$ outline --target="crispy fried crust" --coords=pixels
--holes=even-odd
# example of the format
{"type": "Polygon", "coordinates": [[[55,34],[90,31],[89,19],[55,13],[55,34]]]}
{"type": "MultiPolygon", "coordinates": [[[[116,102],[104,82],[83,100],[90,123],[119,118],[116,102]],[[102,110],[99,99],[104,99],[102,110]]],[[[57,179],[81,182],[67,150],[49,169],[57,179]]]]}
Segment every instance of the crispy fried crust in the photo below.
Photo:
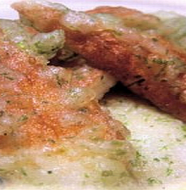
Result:
{"type": "MultiPolygon", "coordinates": [[[[149,100],[158,107],[163,110],[186,122],[186,97],[185,93],[186,85],[186,56],[183,52],[179,52],[172,44],[153,33],[143,32],[141,30],[130,28],[125,28],[121,31],[99,29],[95,23],[95,30],[91,24],[92,31],[88,30],[83,31],[81,27],[74,30],[68,26],[66,12],[60,11],[53,8],[36,4],[30,7],[27,3],[23,4],[14,4],[14,8],[19,11],[19,13],[32,22],[36,27],[43,31],[50,31],[56,28],[61,28],[65,30],[66,34],[66,44],[73,50],[87,59],[91,65],[107,71],[115,76],[134,92],[144,97],[149,100]],[[37,17],[31,12],[37,12],[37,17]],[[41,22],[36,22],[39,17],[41,22]],[[51,20],[56,21],[51,25],[51,20]]],[[[152,20],[155,25],[158,23],[158,19],[143,14],[134,10],[128,10],[124,8],[107,8],[99,8],[93,11],[88,12],[92,14],[100,12],[106,13],[110,13],[117,16],[132,18],[136,19],[138,14],[144,22],[152,20]]]]}
{"type": "MultiPolygon", "coordinates": [[[[124,140],[129,133],[127,129],[123,128],[122,124],[112,119],[107,112],[103,111],[98,103],[94,93],[89,92],[89,88],[104,74],[98,70],[84,68],[87,72],[84,77],[77,68],[73,69],[65,69],[60,67],[46,66],[42,59],[35,57],[24,52],[19,49],[12,43],[3,38],[3,33],[0,33],[0,43],[0,101],[0,150],[4,153],[11,152],[20,148],[36,146],[38,147],[49,146],[54,146],[58,143],[69,138],[78,138],[87,139],[96,138],[104,140],[111,140],[115,139],[124,140]],[[87,83],[81,83],[84,79],[87,83]],[[93,76],[92,80],[89,78],[93,76]]],[[[93,86],[91,90],[95,90],[93,86]]]]}
{"type": "Polygon", "coordinates": [[[144,30],[150,29],[154,29],[158,27],[161,23],[159,19],[158,18],[154,16],[149,14],[145,14],[139,11],[134,9],[130,9],[125,7],[115,7],[105,6],[101,6],[101,7],[94,8],[96,9],[85,11],[89,14],[111,14],[117,17],[122,18],[125,26],[130,27],[135,27],[144,30]]]}
{"type": "MultiPolygon", "coordinates": [[[[82,38],[82,34],[77,33],[70,36],[68,43],[72,48],[85,57],[89,60],[91,65],[96,67],[107,71],[117,77],[125,85],[133,91],[149,100],[161,109],[176,116],[186,122],[186,104],[181,100],[179,96],[175,95],[171,85],[162,76],[162,79],[156,78],[156,75],[159,73],[154,72],[156,68],[150,68],[150,65],[143,63],[145,62],[144,58],[148,59],[160,59],[158,55],[153,53],[148,49],[140,48],[136,45],[132,44],[130,40],[125,42],[117,39],[114,35],[109,32],[94,32],[90,34],[84,35],[84,38],[82,38]]],[[[185,86],[184,77],[179,74],[177,80],[181,79],[185,86]]],[[[162,70],[159,67],[158,70],[162,70]]],[[[172,81],[173,83],[176,81],[172,81]]]]}

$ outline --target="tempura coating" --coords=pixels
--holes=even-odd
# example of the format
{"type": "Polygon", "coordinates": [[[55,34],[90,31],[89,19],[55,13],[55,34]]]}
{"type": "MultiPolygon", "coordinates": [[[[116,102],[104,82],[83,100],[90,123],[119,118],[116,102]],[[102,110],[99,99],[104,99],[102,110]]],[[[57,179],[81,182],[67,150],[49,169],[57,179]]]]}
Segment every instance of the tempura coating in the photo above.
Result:
{"type": "MultiPolygon", "coordinates": [[[[89,14],[72,11],[62,5],[57,6],[49,3],[26,1],[27,2],[15,3],[13,6],[24,18],[33,24],[33,26],[42,31],[48,32],[57,29],[63,29],[66,33],[66,44],[74,51],[89,60],[89,64],[98,68],[105,70],[115,76],[126,86],[134,92],[142,96],[151,101],[154,105],[167,112],[184,121],[186,121],[186,97],[185,92],[186,86],[185,82],[186,70],[186,54],[174,47],[173,44],[163,38],[153,30],[140,29],[137,27],[129,27],[124,24],[123,18],[117,16],[122,12],[122,8],[108,8],[109,10],[103,11],[111,14],[96,14],[102,10],[101,7],[98,12],[89,14]],[[118,15],[116,13],[118,9],[118,15]]],[[[148,18],[148,23],[152,19],[152,23],[159,23],[158,18],[148,16],[139,13],[140,17],[145,20],[148,18]]],[[[130,10],[131,18],[132,16],[132,11],[136,16],[136,11],[130,10]]],[[[126,12],[124,7],[123,12],[126,12]]]]}
{"type": "Polygon", "coordinates": [[[101,6],[99,7],[94,8],[96,9],[86,11],[86,13],[94,15],[97,14],[99,15],[110,14],[116,17],[122,18],[123,24],[128,27],[131,27],[136,28],[141,30],[158,29],[161,24],[161,22],[159,18],[155,16],[149,14],[145,14],[137,10],[119,6],[117,7],[105,6],[101,6]]]}
{"type": "Polygon", "coordinates": [[[37,56],[42,56],[47,59],[51,59],[55,56],[59,49],[63,48],[64,42],[65,41],[64,32],[61,30],[57,30],[53,31],[50,33],[40,33],[32,27],[31,26],[27,26],[19,22],[19,20],[0,19],[0,27],[8,39],[9,39],[15,43],[19,48],[24,50],[37,56]]]}
{"type": "Polygon", "coordinates": [[[19,49],[14,43],[7,41],[1,31],[0,44],[0,126],[0,150],[4,152],[16,150],[23,147],[42,146],[53,146],[55,141],[62,141],[68,138],[73,138],[80,137],[87,139],[95,137],[107,140],[116,139],[125,139],[129,132],[118,122],[112,119],[107,112],[102,110],[97,101],[115,82],[114,78],[106,74],[102,71],[83,65],[72,68],[66,68],[51,66],[47,66],[45,61],[39,57],[35,57],[19,49]],[[95,127],[95,133],[90,133],[95,127]]]}

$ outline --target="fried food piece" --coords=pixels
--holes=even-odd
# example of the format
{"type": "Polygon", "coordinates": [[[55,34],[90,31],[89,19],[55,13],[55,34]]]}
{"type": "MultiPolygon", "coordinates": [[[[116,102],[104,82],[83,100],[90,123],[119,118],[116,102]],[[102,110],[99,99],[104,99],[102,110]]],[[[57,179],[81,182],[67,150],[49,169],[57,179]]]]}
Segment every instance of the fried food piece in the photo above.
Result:
{"type": "Polygon", "coordinates": [[[154,14],[161,20],[162,23],[163,24],[158,27],[158,31],[162,36],[170,41],[175,45],[182,50],[186,51],[186,27],[185,25],[186,21],[186,17],[182,15],[180,15],[174,12],[158,11],[158,12],[154,14]]]}
{"type": "MultiPolygon", "coordinates": [[[[28,20],[35,27],[41,31],[47,32],[52,31],[55,29],[63,29],[66,34],[66,44],[74,51],[87,59],[89,64],[98,68],[105,70],[113,75],[135,93],[151,101],[154,105],[167,112],[184,121],[186,121],[186,97],[185,93],[186,87],[186,57],[185,53],[179,50],[168,41],[163,38],[154,31],[143,29],[138,29],[138,27],[128,27],[125,23],[124,18],[126,9],[122,10],[122,8],[104,8],[103,12],[109,12],[114,14],[88,14],[81,12],[72,11],[62,5],[55,6],[55,4],[30,1],[18,3],[13,4],[13,8],[17,10],[24,19],[28,20]],[[122,17],[118,17],[118,15],[122,15],[122,17]]],[[[139,13],[140,17],[145,21],[148,20],[150,23],[151,17],[139,13]]],[[[137,11],[130,10],[130,16],[136,18],[137,11]],[[133,11],[134,16],[131,16],[133,11]]],[[[152,23],[157,23],[159,20],[152,17],[152,23]]],[[[98,11],[101,12],[101,7],[98,11]]]]}
{"type": "Polygon", "coordinates": [[[117,139],[124,140],[129,133],[120,123],[112,119],[107,112],[102,110],[97,101],[109,88],[115,84],[115,79],[102,71],[89,67],[85,65],[74,68],[64,68],[52,66],[47,66],[45,62],[39,57],[35,57],[19,49],[12,43],[6,40],[6,38],[1,31],[0,44],[0,126],[0,148],[1,152],[12,151],[19,148],[37,146],[41,147],[51,145],[53,141],[61,141],[67,138],[73,138],[80,137],[87,139],[95,137],[105,140],[110,140],[117,139]],[[91,133],[90,131],[96,129],[91,133]]]}
{"type": "Polygon", "coordinates": [[[155,16],[149,14],[145,14],[139,11],[134,9],[130,9],[125,7],[114,7],[106,6],[96,7],[95,9],[86,11],[86,13],[90,14],[95,15],[97,14],[98,16],[110,14],[116,17],[118,17],[122,19],[124,25],[128,27],[137,28],[141,30],[158,29],[161,24],[161,22],[159,18],[155,16]]]}
{"type": "Polygon", "coordinates": [[[131,166],[136,154],[135,150],[127,139],[131,133],[119,122],[112,118],[107,110],[99,105],[98,100],[117,82],[112,76],[103,71],[87,66],[86,61],[82,59],[74,60],[73,66],[63,67],[47,65],[48,60],[40,56],[36,56],[23,48],[18,47],[14,40],[16,37],[10,41],[9,35],[0,31],[0,143],[0,182],[9,189],[14,189],[14,185],[36,185],[34,189],[43,184],[42,188],[46,188],[43,185],[58,186],[67,190],[71,184],[81,189],[85,184],[97,187],[102,186],[106,184],[111,186],[131,182],[132,184],[136,182],[131,166]]]}
{"type": "Polygon", "coordinates": [[[22,49],[38,56],[42,56],[47,59],[50,59],[55,56],[58,50],[62,48],[63,48],[64,42],[65,41],[64,32],[61,30],[56,30],[49,33],[40,33],[36,30],[33,27],[24,25],[17,20],[14,20],[0,19],[0,27],[4,33],[7,37],[7,38],[16,43],[18,47],[22,49]]]}
{"type": "Polygon", "coordinates": [[[144,31],[152,30],[156,32],[172,43],[181,51],[186,50],[185,39],[186,41],[186,35],[185,33],[186,29],[185,25],[186,19],[186,17],[173,12],[163,11],[159,11],[155,13],[152,14],[154,15],[145,14],[139,11],[133,9],[129,9],[122,7],[114,7],[104,6],[102,7],[98,7],[92,10],[87,11],[87,13],[95,15],[97,14],[98,15],[111,14],[122,19],[125,26],[135,28],[139,30],[144,31]]]}

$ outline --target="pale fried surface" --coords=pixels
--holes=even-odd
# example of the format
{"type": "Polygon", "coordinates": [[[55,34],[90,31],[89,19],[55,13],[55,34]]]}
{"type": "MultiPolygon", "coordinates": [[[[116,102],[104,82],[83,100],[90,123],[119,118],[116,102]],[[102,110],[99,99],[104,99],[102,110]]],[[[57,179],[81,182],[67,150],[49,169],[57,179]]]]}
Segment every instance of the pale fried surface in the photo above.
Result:
{"type": "MultiPolygon", "coordinates": [[[[32,51],[26,51],[30,47],[23,48],[15,41],[18,37],[28,42],[23,36],[27,34],[9,29],[13,26],[3,22],[3,31],[6,32],[7,26],[10,31],[5,34],[0,30],[0,143],[0,188],[11,189],[17,188],[22,189],[32,186],[36,189],[45,189],[49,187],[59,189],[71,189],[75,188],[80,189],[92,187],[94,189],[116,188],[123,189],[123,183],[127,181],[126,185],[138,183],[136,177],[131,168],[131,163],[135,155],[135,151],[128,140],[130,133],[121,123],[113,119],[106,108],[102,108],[98,102],[111,87],[117,82],[111,75],[97,69],[87,66],[86,62],[83,58],[74,60],[71,66],[65,67],[47,65],[49,61],[42,56],[35,56],[32,51]]],[[[53,43],[54,38],[44,44],[45,48],[51,47],[53,43]]],[[[39,41],[48,36],[37,36],[39,41]]],[[[15,28],[20,28],[17,24],[15,28]]]]}
{"type": "MultiPolygon", "coordinates": [[[[138,163],[141,159],[143,166],[144,175],[140,177],[140,181],[142,181],[147,184],[144,188],[144,190],[158,190],[162,189],[169,190],[185,190],[186,186],[186,144],[186,132],[184,123],[174,118],[168,114],[162,112],[157,109],[153,106],[144,101],[130,93],[121,93],[121,89],[116,92],[114,92],[107,97],[104,102],[106,107],[108,107],[114,117],[123,122],[127,128],[131,131],[131,143],[135,146],[138,153],[138,157],[136,157],[137,162],[134,163],[134,170],[138,171],[138,163]]],[[[138,190],[134,187],[133,189],[138,190]]]]}
{"type": "Polygon", "coordinates": [[[6,36],[7,39],[9,39],[14,42],[17,46],[23,50],[33,54],[37,56],[42,56],[46,58],[46,59],[50,59],[56,55],[57,51],[63,47],[65,39],[63,30],[57,30],[50,33],[40,33],[32,27],[31,26],[27,26],[23,24],[18,20],[14,20],[0,19],[0,27],[6,36]]]}
{"type": "MultiPolygon", "coordinates": [[[[185,88],[186,58],[185,54],[179,52],[168,42],[152,32],[142,32],[138,27],[134,28],[129,28],[122,24],[121,18],[119,19],[114,17],[113,23],[94,16],[92,17],[87,14],[74,12],[63,7],[55,9],[51,4],[47,5],[36,4],[31,1],[33,3],[26,3],[28,2],[14,4],[13,7],[17,10],[26,18],[38,29],[42,31],[50,31],[61,28],[66,31],[67,41],[67,45],[76,52],[88,59],[90,64],[94,66],[107,71],[114,75],[133,91],[149,100],[161,109],[172,114],[178,118],[186,122],[186,105],[185,88]]],[[[113,13],[113,15],[125,17],[126,9],[118,8],[108,8],[98,9],[95,12],[113,13]]],[[[144,22],[152,20],[155,25],[159,22],[155,17],[151,17],[135,11],[129,10],[130,16],[136,19],[136,15],[140,15],[140,16],[144,22]]]]}
{"type": "Polygon", "coordinates": [[[118,17],[122,18],[124,25],[128,27],[134,27],[143,30],[154,29],[158,28],[161,23],[160,19],[154,16],[149,14],[145,14],[139,11],[134,9],[130,9],[123,7],[116,7],[104,6],[100,6],[102,7],[98,7],[92,10],[88,10],[87,13],[90,14],[111,14],[117,17],[118,17]]]}
{"type": "Polygon", "coordinates": [[[47,65],[48,61],[40,56],[36,56],[23,50],[13,42],[1,31],[0,34],[0,143],[0,188],[14,189],[32,185],[36,188],[39,187],[46,189],[48,185],[53,188],[55,186],[60,189],[70,189],[74,187],[81,189],[86,186],[88,189],[91,185],[94,189],[101,189],[117,187],[121,188],[122,183],[127,180],[126,185],[130,184],[135,184],[137,180],[131,169],[131,163],[134,157],[135,151],[127,139],[130,133],[121,123],[113,119],[109,114],[108,110],[104,109],[99,105],[98,100],[117,82],[113,77],[100,70],[87,66],[85,59],[78,59],[74,60],[73,66],[63,67],[47,65]]]}
{"type": "Polygon", "coordinates": [[[100,97],[115,83],[114,79],[103,72],[86,66],[83,66],[71,69],[67,69],[59,67],[47,66],[43,60],[25,53],[21,51],[8,41],[3,40],[3,35],[1,32],[0,47],[0,93],[1,97],[0,104],[1,111],[0,120],[0,126],[1,132],[0,136],[1,142],[0,146],[1,150],[15,150],[20,148],[34,146],[48,146],[53,145],[53,142],[79,136],[86,139],[93,137],[107,140],[116,139],[124,139],[129,132],[123,128],[121,124],[111,119],[111,117],[101,109],[97,102],[98,97],[100,97]],[[88,131],[96,128],[96,132],[91,134],[88,131]],[[100,84],[101,88],[98,88],[100,84]]]}

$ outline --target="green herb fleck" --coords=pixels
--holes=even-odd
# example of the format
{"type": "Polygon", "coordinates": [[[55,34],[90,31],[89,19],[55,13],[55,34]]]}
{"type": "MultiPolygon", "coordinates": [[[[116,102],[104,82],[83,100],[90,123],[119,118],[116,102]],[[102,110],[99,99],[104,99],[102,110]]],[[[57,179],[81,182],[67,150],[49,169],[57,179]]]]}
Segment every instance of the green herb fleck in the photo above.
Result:
{"type": "Polygon", "coordinates": [[[85,178],[89,178],[90,176],[86,173],[84,174],[85,178]]]}
{"type": "Polygon", "coordinates": [[[95,136],[91,136],[89,139],[96,142],[101,141],[101,138],[95,136]]]}
{"type": "Polygon", "coordinates": [[[162,59],[156,58],[158,59],[153,59],[153,62],[159,64],[166,64],[167,62],[167,61],[162,59]]]}
{"type": "Polygon", "coordinates": [[[131,164],[133,167],[137,167],[142,165],[146,165],[147,163],[147,161],[143,155],[138,151],[136,151],[136,155],[134,160],[131,160],[131,164]]]}
{"type": "Polygon", "coordinates": [[[152,159],[157,162],[160,162],[160,160],[161,159],[157,158],[152,159]]]}
{"type": "Polygon", "coordinates": [[[173,169],[169,168],[167,168],[166,171],[166,175],[169,176],[172,174],[173,174],[173,169]]]}
{"type": "Polygon", "coordinates": [[[166,162],[170,165],[174,163],[174,162],[170,160],[170,156],[165,156],[161,158],[162,160],[166,162]]]}
{"type": "Polygon", "coordinates": [[[28,120],[28,116],[27,115],[23,115],[17,120],[20,122],[22,122],[28,120]]]}
{"type": "Polygon", "coordinates": [[[111,143],[112,145],[121,147],[122,145],[123,147],[123,142],[118,140],[113,140],[111,143]]]}
{"type": "Polygon", "coordinates": [[[120,173],[120,178],[123,178],[128,176],[128,173],[124,171],[125,172],[120,173]]]}
{"type": "Polygon", "coordinates": [[[141,153],[138,151],[136,151],[136,157],[137,159],[141,157],[142,157],[141,153]]]}
{"type": "Polygon", "coordinates": [[[181,127],[184,132],[186,132],[186,125],[182,125],[181,127]]]}
{"type": "Polygon", "coordinates": [[[22,175],[27,176],[27,175],[26,171],[22,168],[21,167],[20,171],[22,175]]]}
{"type": "Polygon", "coordinates": [[[156,58],[152,60],[153,62],[161,65],[170,64],[174,64],[174,61],[172,60],[165,60],[160,58],[156,58]]]}
{"type": "Polygon", "coordinates": [[[126,151],[121,149],[118,149],[115,151],[116,155],[121,156],[125,155],[126,153],[126,151]]]}
{"type": "Polygon", "coordinates": [[[152,186],[152,185],[159,184],[163,184],[161,183],[163,182],[158,179],[154,177],[151,177],[147,179],[148,184],[152,186]]]}
{"type": "Polygon", "coordinates": [[[22,49],[26,49],[26,46],[24,42],[22,41],[20,42],[18,42],[17,45],[22,49]]]}
{"type": "Polygon", "coordinates": [[[169,148],[169,146],[167,145],[163,146],[162,146],[160,150],[168,150],[169,148]]]}
{"type": "Polygon", "coordinates": [[[113,175],[113,171],[111,170],[106,170],[102,171],[102,174],[100,174],[104,177],[114,176],[113,175]]]}

